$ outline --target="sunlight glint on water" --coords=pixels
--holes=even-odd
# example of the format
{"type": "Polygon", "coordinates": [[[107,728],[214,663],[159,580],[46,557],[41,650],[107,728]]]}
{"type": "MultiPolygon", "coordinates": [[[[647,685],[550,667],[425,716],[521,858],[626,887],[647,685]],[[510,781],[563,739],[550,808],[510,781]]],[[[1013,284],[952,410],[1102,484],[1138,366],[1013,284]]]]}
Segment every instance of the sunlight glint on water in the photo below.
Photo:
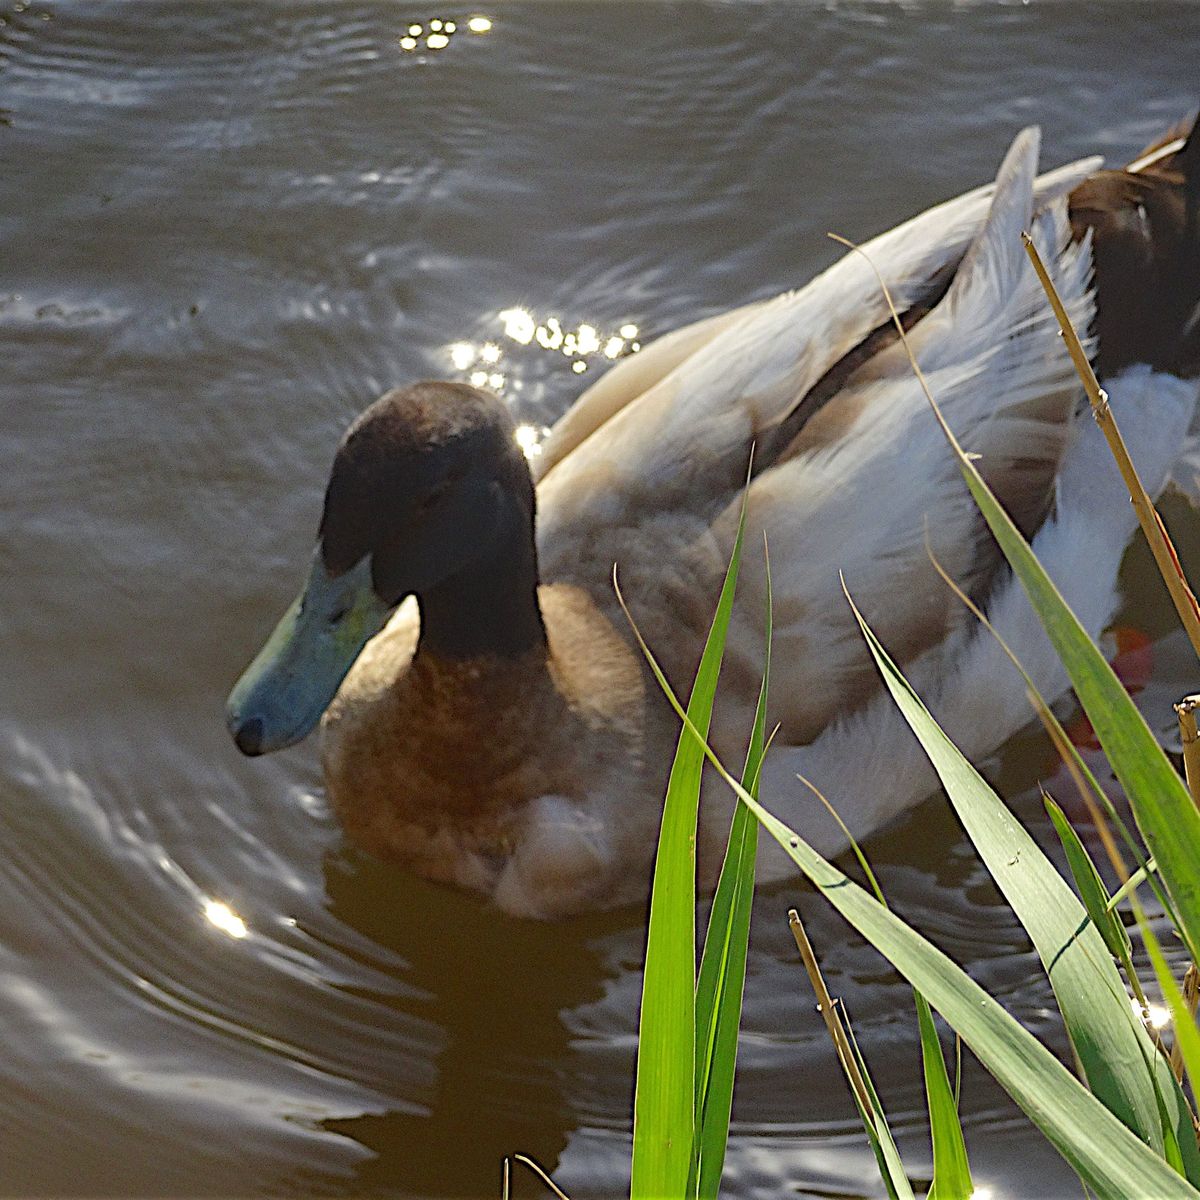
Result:
{"type": "Polygon", "coordinates": [[[248,930],[244,921],[224,902],[211,900],[206,903],[204,910],[204,915],[211,925],[235,939],[240,939],[247,936],[248,930]]]}
{"type": "MultiPolygon", "coordinates": [[[[524,308],[515,307],[499,311],[496,320],[503,328],[500,341],[488,340],[478,344],[467,341],[452,342],[444,349],[450,367],[474,387],[486,388],[502,396],[523,391],[525,384],[522,376],[537,349],[555,356],[551,361],[557,363],[559,355],[569,363],[572,374],[582,375],[593,362],[604,365],[640,350],[637,326],[630,322],[624,322],[616,333],[601,333],[594,324],[582,322],[574,329],[566,329],[558,316],[549,316],[540,320],[524,308]]],[[[516,427],[516,440],[529,459],[541,452],[541,442],[549,431],[549,425],[525,422],[516,427]]]]}

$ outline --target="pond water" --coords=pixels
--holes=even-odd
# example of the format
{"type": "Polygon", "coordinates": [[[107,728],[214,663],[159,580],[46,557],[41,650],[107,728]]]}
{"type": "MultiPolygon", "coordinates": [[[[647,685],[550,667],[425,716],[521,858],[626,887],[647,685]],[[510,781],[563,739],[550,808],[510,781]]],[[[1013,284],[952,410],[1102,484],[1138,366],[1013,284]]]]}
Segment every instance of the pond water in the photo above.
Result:
{"type": "MultiPolygon", "coordinates": [[[[514,4],[476,10],[414,4],[0,0],[0,451],[6,482],[0,502],[0,1189],[5,1194],[498,1195],[500,1156],[520,1150],[546,1164],[573,1198],[618,1194],[627,1182],[632,1059],[643,930],[640,909],[543,926],[514,920],[347,852],[325,806],[312,742],[266,760],[242,760],[222,727],[223,697],[302,577],[332,450],[345,423],[389,385],[421,377],[486,375],[536,437],[614,354],[685,322],[801,282],[836,256],[827,229],[858,239],[989,177],[1017,127],[1041,122],[1047,163],[1098,151],[1123,160],[1193,104],[1200,26],[1195,6],[1170,4],[514,4]],[[517,311],[601,345],[573,358],[521,338],[517,311]]],[[[776,887],[758,900],[727,1187],[737,1197],[880,1195],[878,1178],[786,931],[786,907],[801,903],[834,992],[844,997],[915,1176],[930,1164],[908,989],[800,885],[776,887]]],[[[895,905],[1061,1049],[1048,989],[1024,936],[936,798],[869,847],[895,905]]],[[[1055,1155],[968,1059],[962,1099],[977,1180],[998,1198],[1079,1194],[1055,1155]]],[[[1197,683],[1144,556],[1133,554],[1126,620],[1155,638],[1153,678],[1140,697],[1157,728],[1170,729],[1170,702],[1197,683]]],[[[1054,761],[1041,737],[1021,736],[990,766],[1044,839],[1035,786],[1054,761]]],[[[1196,523],[1174,508],[1188,562],[1200,562],[1196,523]]]]}

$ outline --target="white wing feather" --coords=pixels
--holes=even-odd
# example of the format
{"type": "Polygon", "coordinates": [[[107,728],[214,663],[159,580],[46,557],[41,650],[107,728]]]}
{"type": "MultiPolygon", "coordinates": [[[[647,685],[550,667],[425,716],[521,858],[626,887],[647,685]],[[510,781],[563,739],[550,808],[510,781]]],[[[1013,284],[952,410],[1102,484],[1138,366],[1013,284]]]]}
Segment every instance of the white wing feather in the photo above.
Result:
{"type": "MultiPolygon", "coordinates": [[[[873,270],[857,255],[849,254],[801,289],[681,329],[621,363],[582,396],[548,437],[539,467],[542,479],[561,489],[627,488],[640,499],[647,489],[679,481],[697,450],[705,459],[744,442],[782,418],[823,372],[888,317],[873,270]]],[[[990,184],[932,208],[867,243],[865,248],[883,275],[899,308],[905,309],[933,275],[963,254],[986,218],[995,186],[990,184]]],[[[1034,202],[1039,208],[1064,195],[1102,165],[1094,156],[1049,172],[1036,181],[1034,202]]]]}
{"type": "MultiPolygon", "coordinates": [[[[829,855],[846,848],[844,835],[796,775],[818,785],[857,838],[865,837],[937,789],[937,780],[929,762],[890,697],[880,692],[862,711],[831,724],[810,746],[775,745],[767,757],[761,789],[764,803],[829,855]]],[[[1137,523],[1124,486],[1099,429],[1085,416],[1079,421],[1059,478],[1057,511],[1035,536],[1031,546],[1090,635],[1097,637],[1114,616],[1119,598],[1117,578],[1122,555],[1137,523]]],[[[916,662],[905,672],[935,717],[968,758],[978,762],[1034,718],[1023,680],[991,634],[972,622],[916,662]]],[[[1104,384],[1140,474],[1152,497],[1162,491],[1200,400],[1200,380],[1183,380],[1137,365],[1104,384]]],[[[1017,655],[1048,703],[1067,689],[1066,674],[1017,581],[1009,574],[988,605],[989,620],[1017,655]]],[[[714,795],[705,812],[706,841],[728,832],[728,808],[714,795]]],[[[760,862],[759,880],[782,877],[793,869],[783,853],[772,848],[760,862]]]]}
{"type": "MultiPolygon", "coordinates": [[[[860,415],[840,438],[765,472],[750,488],[749,527],[766,531],[778,604],[775,634],[779,709],[774,715],[793,742],[809,740],[849,701],[873,691],[876,679],[841,591],[841,576],[880,635],[893,644],[902,662],[947,635],[961,614],[929,561],[927,544],[950,571],[969,584],[992,555],[981,556],[981,521],[903,349],[898,343],[866,365],[864,383],[852,378],[838,401],[860,415]]],[[[911,342],[940,409],[966,449],[979,455],[981,469],[1009,507],[1043,509],[1080,393],[1078,381],[1019,235],[1029,227],[1074,320],[1085,329],[1093,316],[1088,245],[1071,245],[1065,200],[1056,200],[1032,219],[1037,136],[1020,134],[1001,167],[991,213],[942,302],[914,329],[911,342]]],[[[725,657],[750,676],[761,656],[765,575],[750,564],[725,657]]],[[[719,547],[730,547],[737,519],[736,501],[717,523],[719,547]]]]}

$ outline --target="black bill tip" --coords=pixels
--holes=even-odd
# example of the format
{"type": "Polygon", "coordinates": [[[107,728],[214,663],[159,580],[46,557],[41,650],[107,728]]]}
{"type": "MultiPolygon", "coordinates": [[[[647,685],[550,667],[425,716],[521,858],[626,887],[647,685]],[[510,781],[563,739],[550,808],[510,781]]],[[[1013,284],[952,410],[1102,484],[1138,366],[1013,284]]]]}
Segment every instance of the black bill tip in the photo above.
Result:
{"type": "Polygon", "coordinates": [[[263,720],[257,717],[244,720],[233,733],[235,743],[240,751],[245,755],[253,757],[263,753],[262,745],[264,728],[263,720]]]}

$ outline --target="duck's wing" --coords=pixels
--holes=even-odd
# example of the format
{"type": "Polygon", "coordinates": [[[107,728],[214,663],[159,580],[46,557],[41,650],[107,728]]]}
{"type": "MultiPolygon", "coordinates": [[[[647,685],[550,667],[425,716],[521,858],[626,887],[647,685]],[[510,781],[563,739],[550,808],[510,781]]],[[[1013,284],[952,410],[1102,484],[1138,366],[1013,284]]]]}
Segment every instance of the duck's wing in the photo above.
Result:
{"type": "MultiPolygon", "coordinates": [[[[1197,230],[1188,213],[1200,191],[1194,126],[1185,121],[1146,149],[1126,171],[1150,177],[1142,184],[1125,173],[1102,172],[1071,195],[1069,217],[1078,243],[1094,237],[1094,259],[1110,268],[1095,299],[1104,362],[1105,294],[1128,315],[1127,294],[1143,295],[1157,322],[1175,341],[1151,337],[1120,355],[1108,350],[1118,369],[1102,371],[1102,379],[1132,458],[1150,495],[1155,498],[1177,472],[1196,436],[1200,383],[1188,314],[1196,309],[1195,274],[1197,230]],[[1124,249],[1130,266],[1144,272],[1138,287],[1121,289],[1122,275],[1110,270],[1124,249]]],[[[891,698],[878,691],[859,710],[826,725],[809,745],[795,745],[777,737],[761,783],[765,802],[830,855],[845,848],[844,835],[795,777],[800,774],[821,788],[856,837],[862,838],[935,789],[936,777],[891,698]]],[[[1032,548],[1091,637],[1099,636],[1119,604],[1118,572],[1123,552],[1137,525],[1126,490],[1097,425],[1085,417],[1076,421],[1055,478],[1055,507],[1032,538],[1032,548]]],[[[989,631],[968,620],[910,662],[905,673],[944,729],[972,761],[992,752],[1032,718],[1025,683],[989,631]]],[[[1052,701],[1070,686],[1065,672],[1016,578],[999,571],[986,604],[991,625],[1015,652],[1042,695],[1052,701]]],[[[760,878],[775,878],[787,860],[769,853],[760,866],[760,878]]],[[[710,837],[728,821],[710,823],[710,837]]],[[[933,334],[933,322],[914,337],[933,334]]],[[[974,443],[990,447],[990,436],[974,443]]]]}
{"type": "MultiPolygon", "coordinates": [[[[947,638],[962,612],[931,563],[929,553],[977,596],[986,593],[998,557],[901,344],[893,344],[867,361],[753,483],[749,493],[750,526],[765,530],[770,548],[776,603],[777,688],[785,737],[805,742],[828,721],[833,712],[864,700],[878,684],[841,591],[840,577],[898,660],[908,661],[947,638]]],[[[1001,167],[990,212],[942,300],[911,331],[908,341],[949,424],[1001,501],[1028,532],[1038,526],[1052,502],[1059,463],[1081,395],[1078,381],[1019,235],[1029,228],[1077,328],[1088,329],[1093,315],[1090,242],[1073,242],[1064,198],[1035,211],[1036,130],[1018,136],[1001,167]]],[[[749,571],[725,660],[750,677],[761,658],[762,572],[749,571]]],[[[730,545],[738,514],[733,501],[715,524],[718,545],[730,545]]]]}
{"type": "MultiPolygon", "coordinates": [[[[652,485],[689,473],[687,466],[733,448],[742,460],[752,440],[784,442],[809,414],[800,406],[816,385],[829,383],[877,329],[888,326],[888,312],[872,268],[860,257],[850,253],[800,290],[737,309],[677,330],[621,362],[584,393],[547,437],[537,468],[540,479],[580,495],[594,486],[616,487],[641,481],[652,485]]],[[[986,218],[995,185],[988,184],[930,209],[867,243],[864,248],[883,276],[900,311],[919,310],[937,296],[986,218]]],[[[1035,182],[1034,202],[1037,209],[1064,195],[1103,164],[1099,158],[1088,158],[1047,173],[1035,182]]]]}
{"type": "Polygon", "coordinates": [[[624,358],[605,373],[598,381],[583,392],[572,406],[555,424],[541,445],[541,452],[532,463],[535,479],[540,480],[564,457],[577,447],[624,407],[646,393],[700,348],[769,301],[758,301],[690,324],[656,339],[639,352],[624,358]]]}

